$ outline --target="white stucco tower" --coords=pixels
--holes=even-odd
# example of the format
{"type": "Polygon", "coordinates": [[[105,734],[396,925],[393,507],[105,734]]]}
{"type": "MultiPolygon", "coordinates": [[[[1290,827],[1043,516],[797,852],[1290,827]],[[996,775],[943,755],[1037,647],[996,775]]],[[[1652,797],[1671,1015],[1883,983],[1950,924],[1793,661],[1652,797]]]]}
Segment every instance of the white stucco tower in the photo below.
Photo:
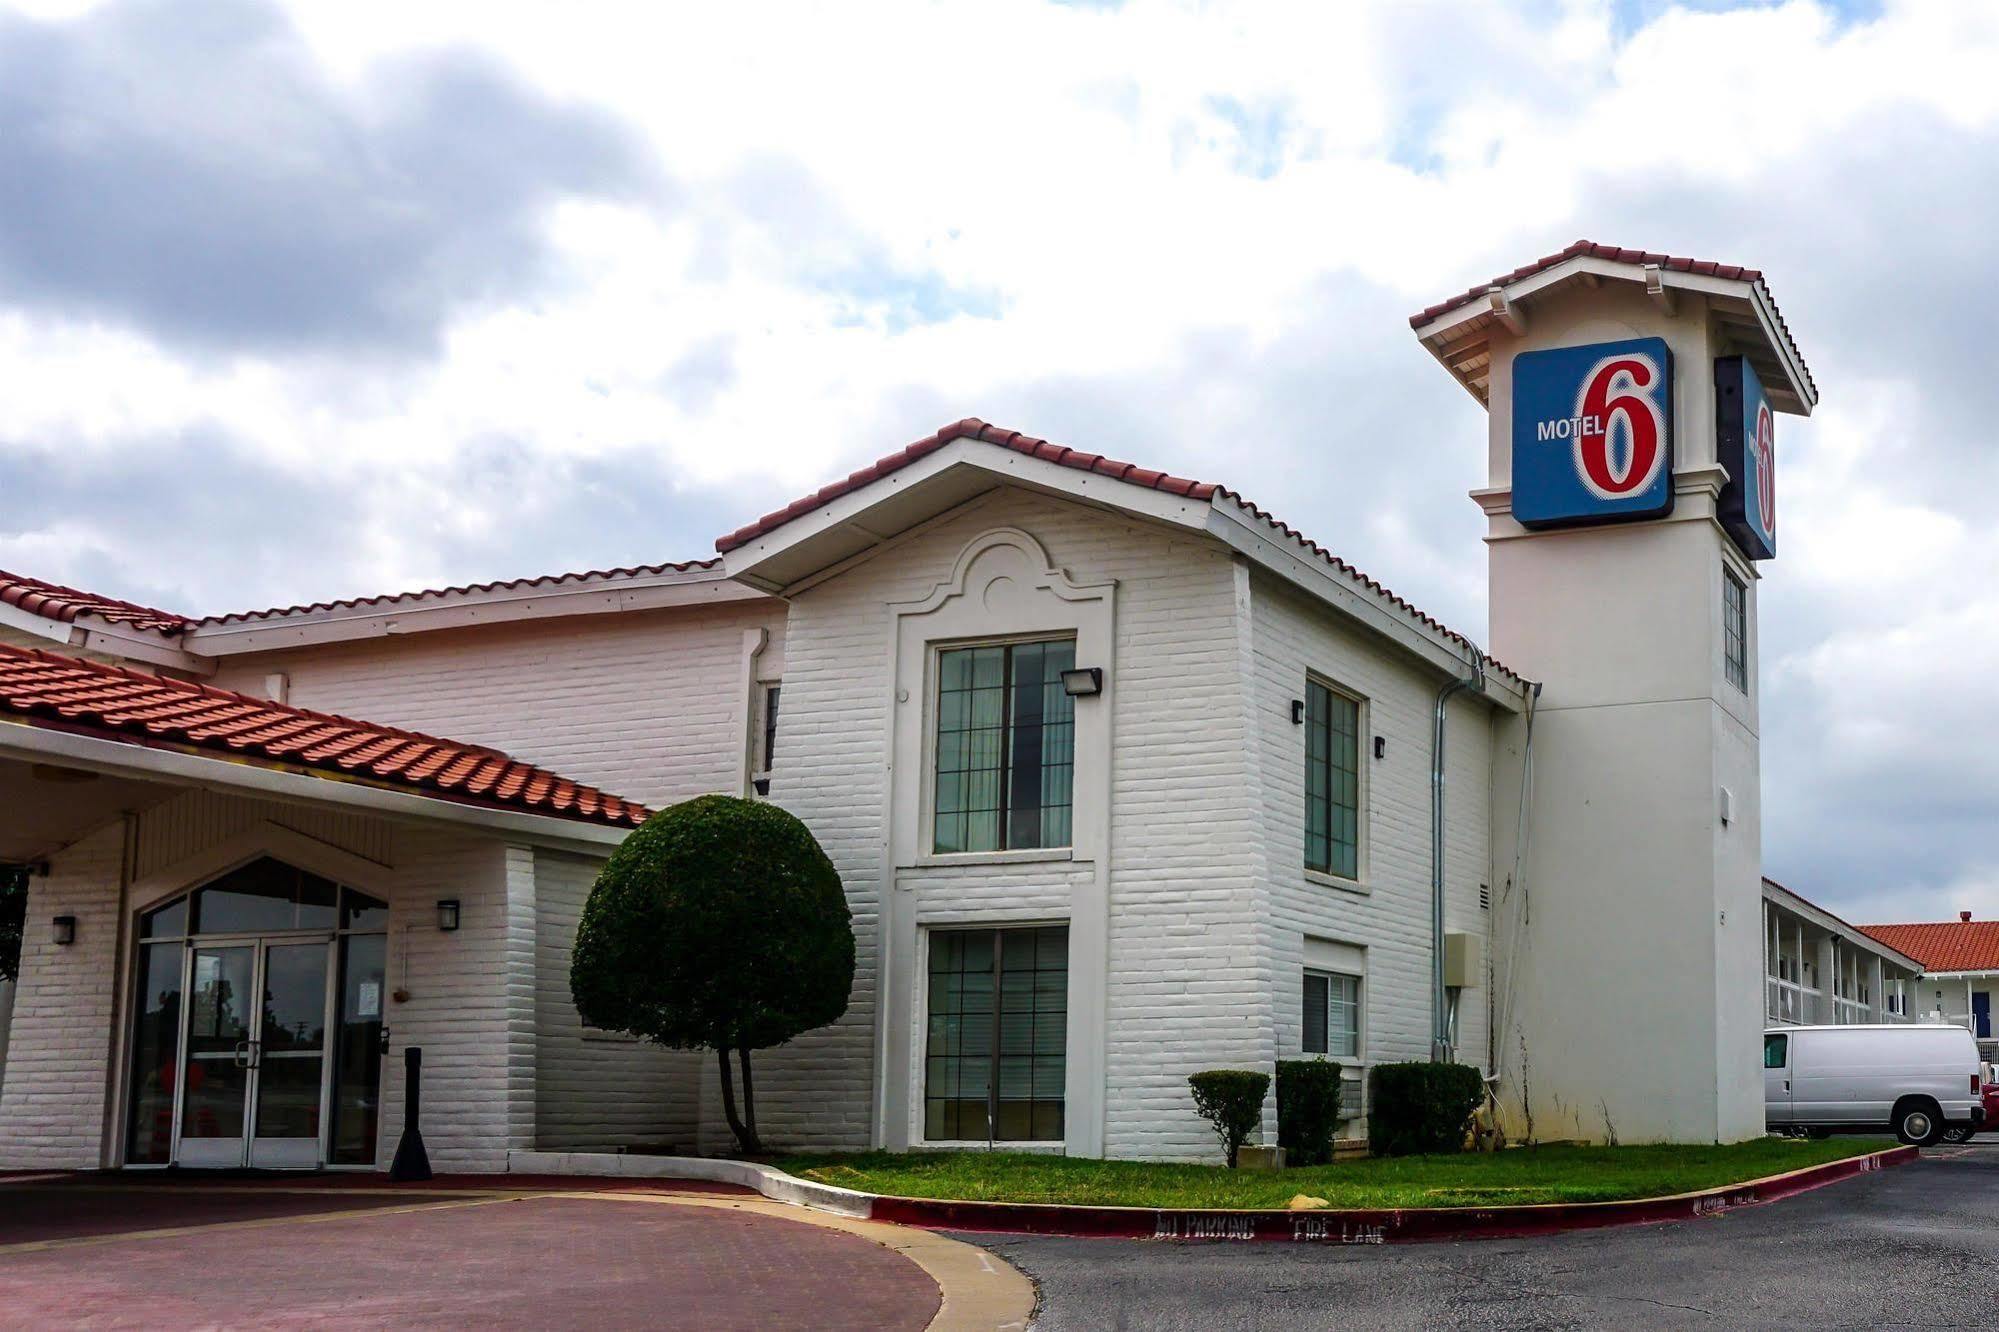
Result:
{"type": "Polygon", "coordinates": [[[1742,1140],[1764,1131],[1759,1053],[1763,1009],[1755,561],[1775,554],[1771,411],[1809,414],[1817,393],[1759,272],[1581,242],[1414,318],[1417,336],[1489,410],[1489,483],[1472,494],[1487,515],[1492,654],[1542,687],[1531,725],[1516,721],[1496,737],[1493,802],[1494,1067],[1511,1136],[1698,1142],[1742,1140]]]}

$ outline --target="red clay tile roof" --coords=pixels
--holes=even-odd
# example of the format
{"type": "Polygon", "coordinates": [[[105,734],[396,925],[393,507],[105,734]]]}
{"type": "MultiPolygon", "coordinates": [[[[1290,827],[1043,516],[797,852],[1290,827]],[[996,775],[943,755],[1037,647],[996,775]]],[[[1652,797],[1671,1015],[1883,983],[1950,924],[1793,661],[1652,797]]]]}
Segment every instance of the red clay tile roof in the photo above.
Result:
{"type": "Polygon", "coordinates": [[[321,611],[393,605],[429,599],[547,586],[593,582],[717,568],[720,562],[717,558],[540,576],[290,606],[204,617],[195,623],[202,625],[224,624],[278,618],[321,611]]]}
{"type": "Polygon", "coordinates": [[[650,812],[639,805],[574,782],[491,749],[303,709],[235,693],[38,650],[0,645],[0,716],[154,748],[191,749],[238,759],[265,760],[320,776],[363,781],[463,803],[625,827],[640,825],[650,812]]]}
{"type": "Polygon", "coordinates": [[[989,424],[973,417],[951,424],[854,473],[716,540],[716,550],[726,553],[802,515],[908,465],[958,439],[975,439],[1064,466],[1199,500],[1209,500],[1217,487],[1083,452],[989,424]]]}
{"type": "Polygon", "coordinates": [[[1999,920],[1869,925],[1857,927],[1864,933],[1921,962],[1926,972],[1999,971],[1999,920]]]}
{"type": "MultiPolygon", "coordinates": [[[[968,417],[943,428],[905,448],[717,540],[716,547],[725,554],[798,517],[916,461],[958,439],[973,439],[1066,466],[1163,492],[1211,502],[1218,498],[1228,500],[1279,532],[1346,577],[1430,629],[1473,651],[1479,651],[1470,639],[1438,621],[1233,490],[1214,483],[1196,481],[1087,453],[968,417]]],[[[1521,677],[1487,657],[1487,665],[1516,680],[1521,677]]]]}
{"type": "Polygon", "coordinates": [[[11,605],[31,614],[73,624],[81,615],[130,627],[155,631],[170,635],[180,633],[190,622],[187,617],[94,594],[21,575],[0,571],[0,603],[11,605]]]}
{"type": "MultiPolygon", "coordinates": [[[[1410,327],[1418,329],[1437,318],[1483,298],[1491,288],[1523,280],[1580,255],[1634,265],[1657,265],[1668,270],[1749,283],[1760,286],[1786,342],[1793,339],[1760,270],[1734,265],[1606,245],[1582,239],[1563,249],[1410,315],[1410,327]]],[[[1816,385],[1799,354],[1799,364],[1812,391],[1816,394],[1816,385]]]]}

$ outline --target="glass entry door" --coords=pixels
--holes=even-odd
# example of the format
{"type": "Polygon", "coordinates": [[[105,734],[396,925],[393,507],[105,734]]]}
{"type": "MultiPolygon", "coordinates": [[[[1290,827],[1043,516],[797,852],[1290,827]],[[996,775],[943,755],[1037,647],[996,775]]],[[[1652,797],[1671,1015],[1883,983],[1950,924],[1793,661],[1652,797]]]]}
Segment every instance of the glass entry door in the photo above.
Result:
{"type": "Polygon", "coordinates": [[[189,949],[188,1003],[177,1163],[194,1167],[314,1168],[320,1164],[327,1065],[327,1014],[332,997],[329,968],[331,937],[196,944],[189,949]]]}
{"type": "Polygon", "coordinates": [[[250,1051],[257,956],[255,944],[197,947],[190,950],[190,975],[177,1161],[190,1166],[239,1166],[244,1164],[244,1126],[252,1060],[250,1051]]]}
{"type": "Polygon", "coordinates": [[[252,1044],[250,1166],[264,1168],[314,1168],[321,1163],[321,1127],[325,1087],[329,965],[331,939],[312,942],[268,942],[261,945],[263,999],[252,1044]]]}

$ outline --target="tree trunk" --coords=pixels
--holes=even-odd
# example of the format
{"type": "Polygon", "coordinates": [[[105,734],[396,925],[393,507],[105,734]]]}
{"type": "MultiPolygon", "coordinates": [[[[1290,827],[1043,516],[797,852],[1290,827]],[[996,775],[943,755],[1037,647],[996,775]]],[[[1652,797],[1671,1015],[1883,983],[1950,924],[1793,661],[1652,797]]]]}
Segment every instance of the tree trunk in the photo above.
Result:
{"type": "Polygon", "coordinates": [[[751,1065],[751,1051],[746,1047],[739,1047],[737,1052],[741,1065],[743,1092],[743,1112],[746,1134],[743,1139],[745,1150],[751,1153],[761,1153],[763,1149],[757,1130],[754,1092],[751,1065]]]}
{"type": "Polygon", "coordinates": [[[733,1085],[733,1077],[728,1047],[717,1047],[720,1067],[720,1088],[726,1120],[736,1138],[739,1148],[746,1152],[753,1151],[752,1140],[738,1116],[733,1085]]]}

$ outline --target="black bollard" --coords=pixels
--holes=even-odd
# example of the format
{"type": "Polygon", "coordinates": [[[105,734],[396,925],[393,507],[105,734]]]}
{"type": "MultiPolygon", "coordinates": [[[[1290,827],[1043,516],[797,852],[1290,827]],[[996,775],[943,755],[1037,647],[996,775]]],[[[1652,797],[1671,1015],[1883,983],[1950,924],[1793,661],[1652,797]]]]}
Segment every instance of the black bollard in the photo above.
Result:
{"type": "Polygon", "coordinates": [[[406,1076],[405,1083],[405,1112],[400,1141],[393,1160],[390,1176],[393,1181],[425,1181],[433,1176],[419,1128],[420,1086],[421,1078],[421,1049],[409,1046],[405,1051],[406,1076]]]}

